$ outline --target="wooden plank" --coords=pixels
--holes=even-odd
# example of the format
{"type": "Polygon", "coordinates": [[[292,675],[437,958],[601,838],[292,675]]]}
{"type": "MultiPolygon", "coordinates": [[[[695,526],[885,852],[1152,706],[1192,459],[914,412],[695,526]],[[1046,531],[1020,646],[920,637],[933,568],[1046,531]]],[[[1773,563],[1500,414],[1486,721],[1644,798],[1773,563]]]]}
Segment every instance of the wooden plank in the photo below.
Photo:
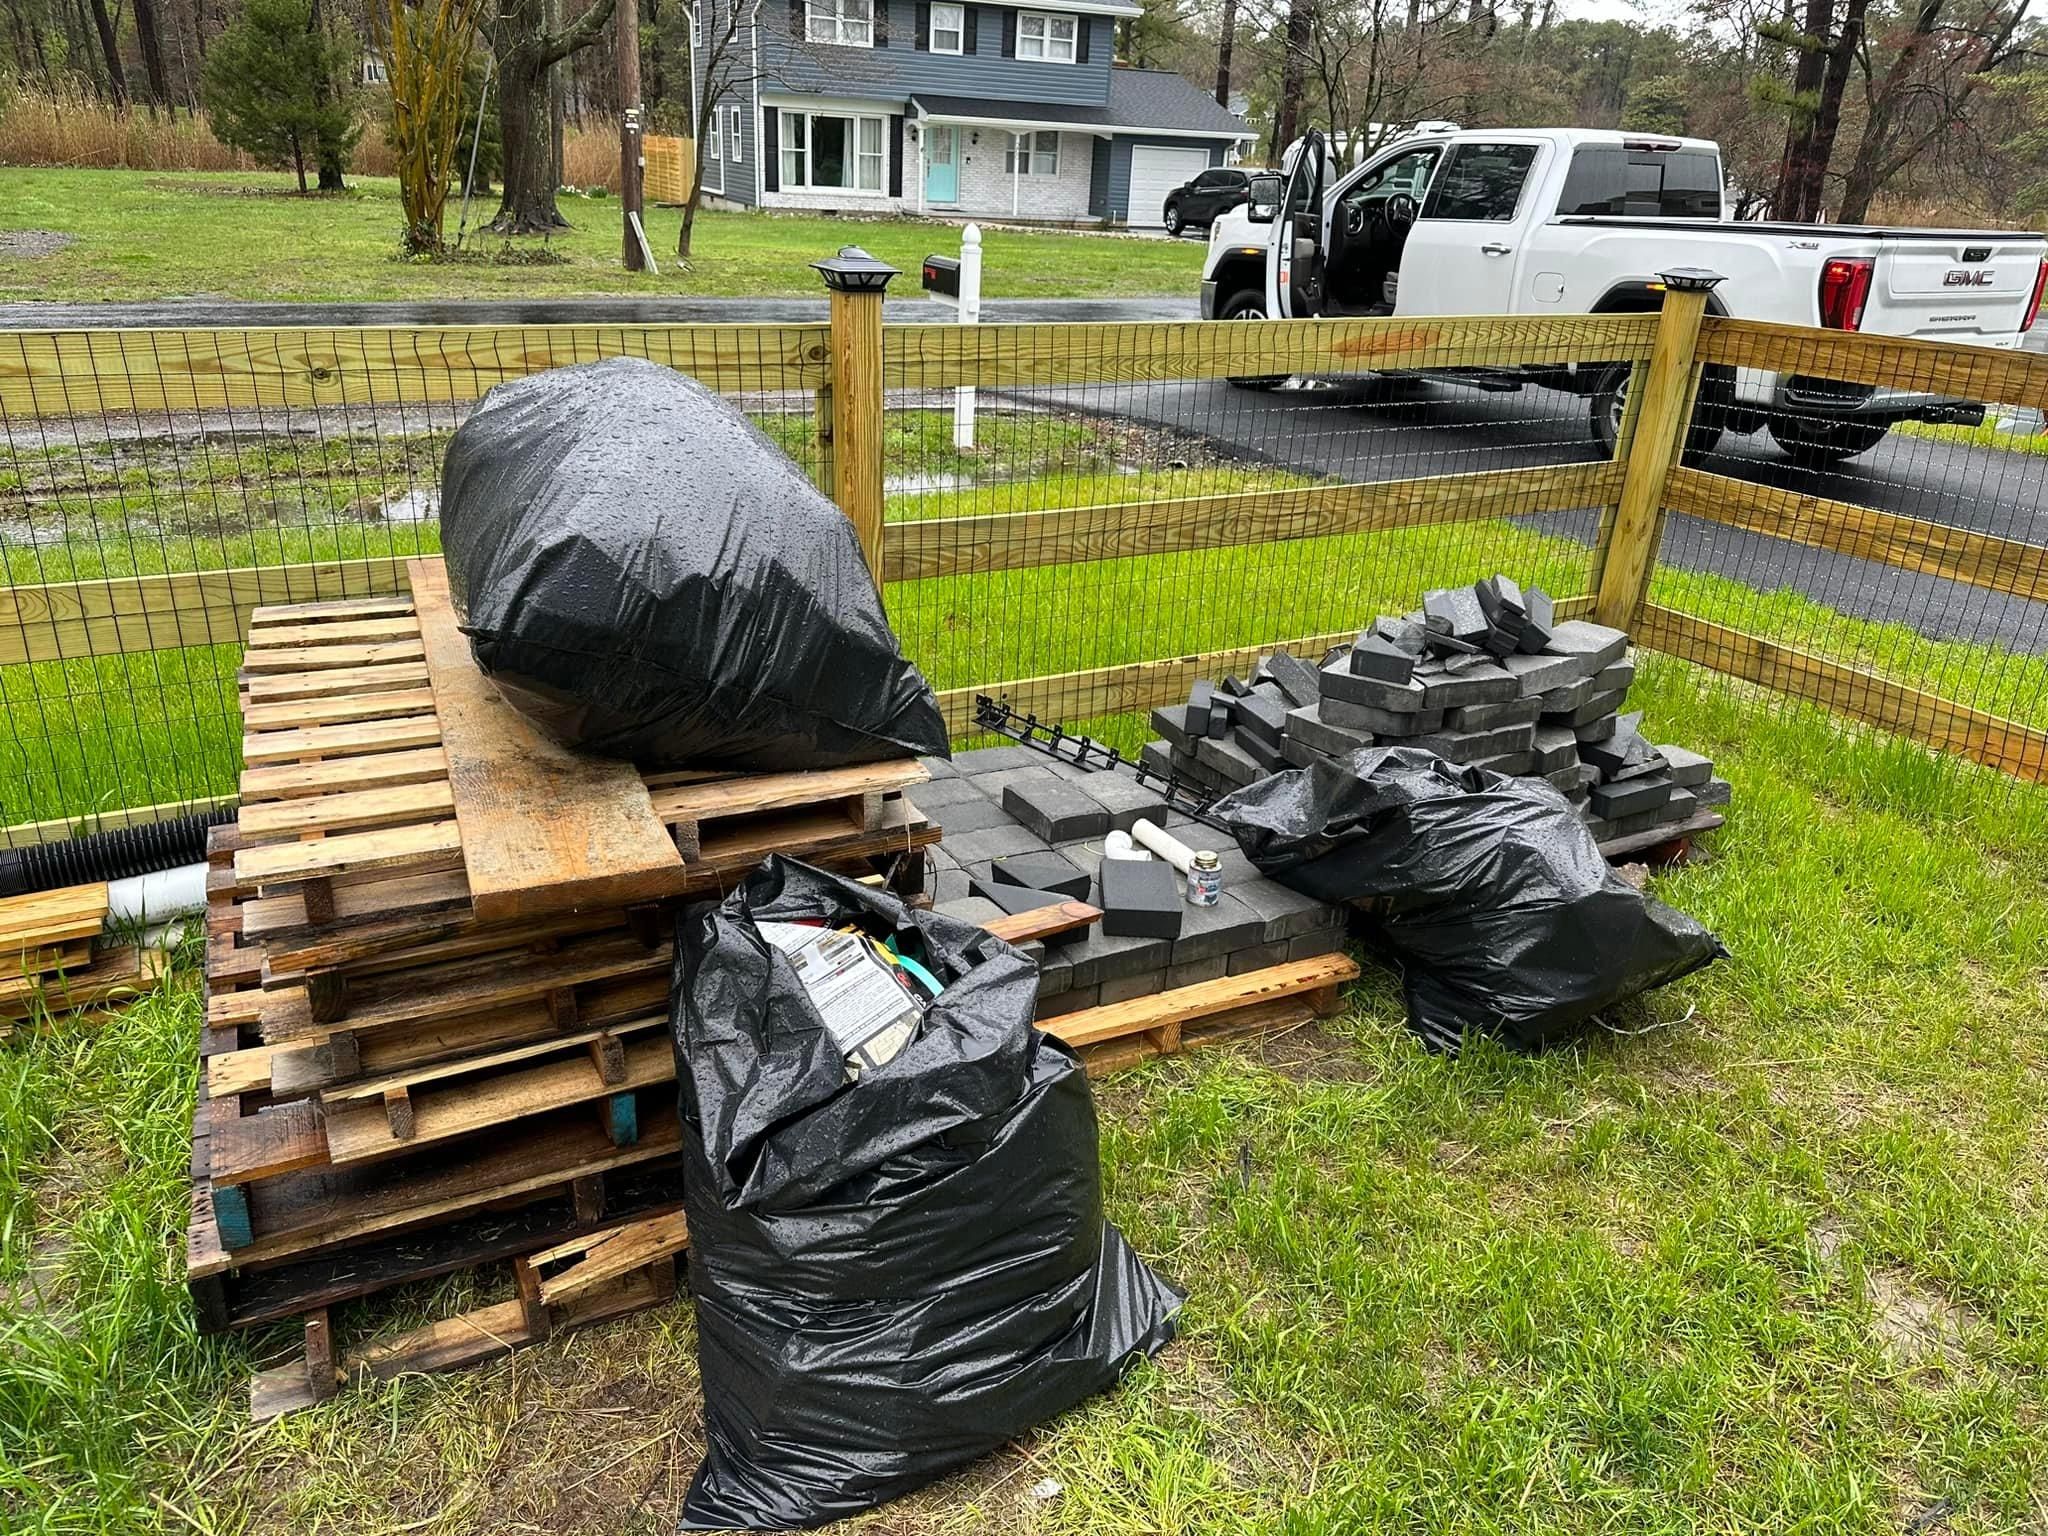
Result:
{"type": "MultiPolygon", "coordinates": [[[[459,857],[451,855],[448,868],[354,881],[345,878],[333,881],[334,916],[318,926],[329,931],[336,925],[371,924],[390,919],[394,910],[408,913],[407,921],[435,925],[453,911],[467,912],[467,886],[459,868],[459,857]]],[[[241,905],[246,937],[266,941],[275,935],[302,934],[314,926],[307,914],[302,892],[288,890],[273,896],[260,896],[241,905]]]]}
{"type": "Polygon", "coordinates": [[[332,836],[315,841],[245,848],[235,853],[235,876],[240,881],[259,885],[287,882],[408,865],[433,856],[460,853],[461,845],[454,820],[444,819],[414,825],[332,836]]]}
{"type": "Polygon", "coordinates": [[[1299,962],[1292,962],[1043,1020],[1041,1027],[1076,1049],[1276,999],[1308,993],[1356,979],[1358,964],[1342,953],[1330,953],[1299,962]]]}
{"type": "Polygon", "coordinates": [[[275,984],[309,971],[330,971],[344,967],[350,978],[571,938],[621,927],[618,913],[601,911],[502,924],[478,924],[464,912],[438,918],[406,919],[387,925],[372,923],[290,938],[276,938],[263,946],[267,983],[275,984]]]}
{"type": "Polygon", "coordinates": [[[658,1261],[684,1251],[688,1245],[688,1227],[682,1210],[666,1212],[618,1227],[582,1236],[528,1257],[527,1263],[535,1268],[573,1258],[574,1262],[558,1273],[540,1278],[539,1297],[543,1305],[556,1306],[658,1261]]]}
{"type": "Polygon", "coordinates": [[[1989,402],[2048,410],[2048,357],[2040,353],[1713,317],[1701,329],[1700,360],[1972,401],[1989,402]]]}
{"type": "Polygon", "coordinates": [[[381,666],[420,660],[424,654],[420,642],[413,639],[347,645],[314,645],[245,651],[243,666],[244,674],[254,675],[381,666]]]}
{"type": "Polygon", "coordinates": [[[260,604],[286,598],[403,591],[401,559],[388,557],[124,577],[0,588],[0,665],[208,645],[240,644],[250,615],[260,604]]]}
{"type": "MultiPolygon", "coordinates": [[[[248,621],[251,630],[276,625],[307,624],[412,615],[410,596],[397,594],[392,596],[336,599],[264,605],[251,610],[248,621]]],[[[395,565],[400,558],[395,556],[389,559],[395,565]]]]}
{"type": "Polygon", "coordinates": [[[246,806],[239,812],[239,823],[245,837],[252,843],[317,831],[328,833],[407,824],[452,815],[452,793],[444,781],[263,802],[246,806]]]}
{"type": "Polygon", "coordinates": [[[415,638],[419,633],[416,619],[410,613],[393,616],[295,624],[250,625],[245,646],[250,650],[337,644],[366,643],[415,638]]]}
{"type": "Polygon", "coordinates": [[[322,796],[338,791],[361,791],[446,780],[448,763],[442,748],[436,746],[307,764],[279,764],[244,770],[238,785],[244,807],[258,802],[306,796],[322,796]]]}
{"type": "Polygon", "coordinates": [[[0,948],[18,957],[23,950],[52,945],[61,946],[96,936],[104,925],[108,910],[108,889],[105,882],[94,882],[0,898],[0,948]]]}
{"type": "Polygon", "coordinates": [[[1247,671],[1262,656],[1281,647],[1314,664],[1333,646],[1354,642],[1357,631],[1347,630],[1170,658],[944,690],[936,695],[950,732],[957,736],[972,731],[973,701],[978,692],[1006,699],[1019,711],[1037,714],[1043,720],[1072,722],[1184,701],[1194,680],[1247,671]]]}
{"type": "Polygon", "coordinates": [[[431,691],[424,686],[390,691],[245,705],[241,713],[244,729],[251,732],[270,731],[322,725],[332,725],[431,714],[434,707],[431,691]]]}
{"type": "Polygon", "coordinates": [[[930,780],[930,773],[913,757],[824,770],[738,775],[649,788],[655,813],[663,822],[702,822],[781,809],[806,807],[868,793],[907,789],[930,780]]]}
{"type": "Polygon", "coordinates": [[[1601,855],[1611,861],[1631,854],[1661,847],[1704,832],[1715,830],[1725,824],[1725,816],[1712,810],[1698,813],[1679,822],[1667,824],[1647,831],[1607,840],[1598,844],[1601,855]]]}
{"type": "MultiPolygon", "coordinates": [[[[541,1057],[574,1051],[600,1040],[641,1033],[649,1029],[667,1026],[667,1016],[660,1014],[552,1036],[516,1046],[405,1069],[379,1076],[324,1088],[319,1095],[327,1105],[380,1099],[387,1090],[399,1087],[417,1091],[422,1085],[488,1072],[541,1057]]],[[[615,1080],[603,1078],[610,1085],[615,1080]]]]}
{"type": "Polygon", "coordinates": [[[1672,288],[1665,292],[1649,368],[1637,371],[1629,407],[1636,415],[1620,499],[1599,551],[1595,619],[1605,625],[1626,630],[1646,596],[1656,557],[1666,478],[1678,459],[1688,428],[1699,370],[1694,353],[1709,292],[1672,288]]]}
{"type": "Polygon", "coordinates": [[[1381,370],[1439,369],[1636,360],[1650,355],[1655,314],[1612,315],[1493,316],[1243,322],[1168,322],[1090,326],[1066,324],[961,326],[945,324],[890,326],[884,333],[884,385],[892,389],[971,385],[994,386],[1095,384],[1287,374],[1334,375],[1381,370]]]}
{"type": "Polygon", "coordinates": [[[1020,944],[1075,930],[1098,922],[1101,910],[1083,901],[1069,900],[1019,913],[1005,915],[981,925],[991,934],[1013,944],[1020,944]]]}
{"type": "Polygon", "coordinates": [[[918,580],[981,572],[1384,531],[1401,528],[1601,506],[1613,502],[1620,493],[1624,468],[1613,460],[1340,485],[1326,485],[895,523],[888,528],[884,568],[888,581],[918,580]]]}
{"type": "Polygon", "coordinates": [[[884,493],[883,447],[884,423],[882,292],[846,292],[834,287],[829,295],[831,402],[834,451],[833,498],[853,526],[869,568],[878,583],[882,580],[884,493]]]}
{"type": "Polygon", "coordinates": [[[415,661],[297,673],[263,674],[242,679],[242,689],[248,701],[259,704],[318,698],[331,698],[404,689],[425,688],[429,680],[423,661],[415,661]]]}
{"type": "Polygon", "coordinates": [[[97,416],[246,407],[294,407],[470,401],[501,382],[554,368],[616,356],[643,356],[679,369],[718,389],[811,389],[826,380],[827,327],[735,325],[615,326],[496,326],[13,331],[0,336],[0,409],[15,421],[78,414],[97,416]]]}
{"type": "Polygon", "coordinates": [[[442,728],[472,907],[482,922],[529,917],[594,906],[617,907],[658,898],[678,885],[683,863],[673,841],[654,812],[646,787],[631,764],[573,752],[543,734],[501,696],[476,667],[468,640],[457,627],[441,562],[419,561],[409,569],[442,728]]]}
{"type": "Polygon", "coordinates": [[[302,1100],[270,1107],[253,1114],[217,1121],[210,1131],[211,1180],[216,1187],[240,1185],[329,1162],[329,1150],[322,1112],[316,1100],[302,1100]]]}
{"type": "Polygon", "coordinates": [[[260,732],[243,736],[242,746],[244,762],[252,767],[319,758],[361,758],[381,752],[412,751],[441,744],[440,723],[432,713],[398,718],[260,732]]]}
{"type": "Polygon", "coordinates": [[[1831,709],[2036,783],[2048,779],[2048,733],[1915,689],[1869,671],[1834,661],[1652,604],[1644,606],[1633,632],[1635,642],[1831,709]]]}
{"type": "Polygon", "coordinates": [[[68,817],[16,824],[0,829],[0,848],[15,848],[66,841],[75,837],[122,827],[146,825],[210,811],[233,803],[234,796],[224,795],[114,810],[87,812],[68,817]]]}
{"type": "Polygon", "coordinates": [[[90,939],[81,939],[57,945],[23,945],[18,948],[12,940],[0,939],[0,981],[42,976],[52,972],[78,970],[89,964],[91,959],[90,939]]]}
{"type": "Polygon", "coordinates": [[[1883,563],[1898,569],[1933,575],[2037,601],[2048,600],[2048,548],[1876,510],[1836,500],[1688,468],[1678,468],[1668,478],[1664,501],[1668,510],[1698,516],[1720,524],[1883,563]]]}
{"type": "Polygon", "coordinates": [[[350,1104],[331,1107],[325,1112],[329,1158],[335,1165],[380,1158],[582,1103],[674,1080],[674,1055],[672,1042],[665,1036],[633,1040],[626,1048],[626,1077],[622,1084],[607,1084],[586,1055],[509,1072],[487,1080],[429,1087],[411,1095],[414,1134],[406,1141],[393,1138],[382,1104],[350,1104]]]}

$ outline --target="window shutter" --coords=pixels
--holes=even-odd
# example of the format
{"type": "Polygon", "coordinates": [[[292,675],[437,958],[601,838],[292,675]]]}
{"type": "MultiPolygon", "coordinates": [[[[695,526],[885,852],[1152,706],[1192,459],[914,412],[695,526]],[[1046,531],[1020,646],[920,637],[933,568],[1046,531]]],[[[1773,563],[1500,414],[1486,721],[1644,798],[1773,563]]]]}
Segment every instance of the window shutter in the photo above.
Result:
{"type": "Polygon", "coordinates": [[[806,0],[790,0],[790,28],[792,37],[800,41],[805,38],[805,22],[806,0]]]}
{"type": "Polygon", "coordinates": [[[1001,54],[1006,59],[1016,57],[1016,41],[1018,14],[1014,9],[1004,9],[1002,13],[1003,28],[1001,54]]]}
{"type": "Polygon", "coordinates": [[[890,9],[889,0],[872,0],[872,25],[873,45],[878,48],[886,48],[889,44],[889,29],[890,9]]]}
{"type": "Polygon", "coordinates": [[[888,180],[888,192],[891,197],[903,196],[903,172],[905,139],[904,130],[905,120],[903,114],[892,114],[890,118],[891,156],[888,180]]]}
{"type": "Polygon", "coordinates": [[[771,106],[763,109],[761,143],[763,187],[766,192],[779,192],[779,111],[771,106]]]}
{"type": "Polygon", "coordinates": [[[915,9],[915,28],[914,49],[921,51],[928,51],[930,34],[930,5],[927,0],[920,0],[915,9]]]}
{"type": "Polygon", "coordinates": [[[1090,58],[1090,37],[1093,25],[1092,18],[1084,15],[1076,18],[1076,62],[1083,64],[1088,63],[1090,58]]]}
{"type": "Polygon", "coordinates": [[[965,15],[963,46],[964,52],[970,56],[978,51],[978,7],[969,4],[964,7],[965,15]]]}

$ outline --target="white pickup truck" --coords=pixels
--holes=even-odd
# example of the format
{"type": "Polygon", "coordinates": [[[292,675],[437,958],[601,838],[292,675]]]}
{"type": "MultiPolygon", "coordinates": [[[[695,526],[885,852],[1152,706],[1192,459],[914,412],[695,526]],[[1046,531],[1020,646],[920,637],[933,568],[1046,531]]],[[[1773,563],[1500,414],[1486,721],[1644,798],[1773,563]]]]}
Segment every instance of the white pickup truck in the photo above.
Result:
{"type": "MultiPolygon", "coordinates": [[[[1714,314],[2015,349],[2038,316],[2048,275],[2048,239],[2038,234],[1736,222],[1724,218],[1720,151],[1712,141],[1579,129],[1426,132],[1391,143],[1341,179],[1331,171],[1323,135],[1312,131],[1291,152],[1278,206],[1253,204],[1221,215],[1212,227],[1201,292],[1204,318],[1604,313],[1655,310],[1662,302],[1656,274],[1677,267],[1707,267],[1724,278],[1710,300],[1714,314]]],[[[1979,421],[1981,404],[1760,369],[1709,368],[1688,446],[1703,453],[1725,432],[1768,430],[1784,452],[1809,464],[1832,463],[1871,449],[1898,420],[1979,421]]],[[[1497,390],[1537,382],[1589,397],[1592,435],[1611,452],[1623,417],[1629,368],[1590,360],[1559,369],[1459,373],[1459,381],[1497,390]]],[[[1233,380],[1246,388],[1271,388],[1282,379],[1233,380]]]]}

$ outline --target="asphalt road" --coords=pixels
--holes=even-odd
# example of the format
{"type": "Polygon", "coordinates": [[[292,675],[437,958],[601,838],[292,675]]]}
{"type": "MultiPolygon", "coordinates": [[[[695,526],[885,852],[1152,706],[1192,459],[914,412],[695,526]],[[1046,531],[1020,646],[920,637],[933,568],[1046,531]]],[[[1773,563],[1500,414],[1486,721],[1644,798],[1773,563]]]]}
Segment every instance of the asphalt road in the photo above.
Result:
{"type": "MultiPolygon", "coordinates": [[[[1200,437],[1219,458],[1271,464],[1314,475],[1364,481],[1595,459],[1583,399],[1542,388],[1498,395],[1427,382],[1288,388],[1265,395],[1204,382],[1138,384],[1031,393],[1031,398],[1200,437]]],[[[1721,474],[2032,544],[2048,544],[2048,458],[1893,435],[1867,454],[1828,471],[1792,466],[1761,433],[1726,437],[1702,467],[1721,474]]],[[[2048,653],[2048,605],[1683,516],[1668,522],[1662,558],[1681,568],[1715,573],[1767,591],[1791,588],[1850,615],[1906,623],[1930,637],[1995,642],[2024,653],[2048,653]]],[[[1531,525],[1591,543],[1597,515],[1591,511],[1529,517],[1531,525]]]]}

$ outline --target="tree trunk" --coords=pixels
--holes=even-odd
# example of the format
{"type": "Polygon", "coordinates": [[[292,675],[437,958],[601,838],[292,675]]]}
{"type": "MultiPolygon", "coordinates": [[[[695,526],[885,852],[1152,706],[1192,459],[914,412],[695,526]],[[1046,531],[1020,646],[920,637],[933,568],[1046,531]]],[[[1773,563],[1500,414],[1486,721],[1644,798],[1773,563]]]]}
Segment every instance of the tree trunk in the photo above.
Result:
{"type": "Polygon", "coordinates": [[[503,198],[492,228],[503,234],[544,233],[568,226],[556,207],[555,194],[560,182],[558,137],[550,131],[553,108],[550,77],[555,63],[591,43],[611,17],[614,0],[597,0],[573,25],[551,31],[548,0],[499,0],[493,42],[498,52],[498,85],[501,134],[503,198]]]}
{"type": "Polygon", "coordinates": [[[1824,212],[1826,174],[1829,170],[1840,125],[1841,106],[1856,48],[1860,41],[1868,0],[1848,0],[1841,28],[1832,46],[1826,51],[1820,104],[1814,119],[1808,151],[1803,165],[1804,177],[1798,191],[1802,220],[1818,220],[1824,212]]]}
{"type": "Polygon", "coordinates": [[[1892,60],[1882,83],[1868,86],[1865,122],[1844,186],[1838,218],[1847,224],[1866,219],[1870,203],[1897,167],[1885,163],[1893,144],[1895,119],[1927,42],[1939,23],[1946,0],[1921,0],[1916,12],[1913,29],[1892,60]]]}
{"type": "Polygon", "coordinates": [[[1275,137],[1276,161],[1301,133],[1300,116],[1308,50],[1312,43],[1315,0],[1291,0],[1285,34],[1281,94],[1276,120],[1275,137]]]}
{"type": "MultiPolygon", "coordinates": [[[[342,146],[329,142],[324,136],[315,145],[318,189],[322,191],[346,191],[344,174],[346,161],[342,146]]],[[[313,82],[315,102],[324,108],[334,94],[334,83],[324,72],[313,82]]],[[[326,32],[321,0],[312,0],[309,10],[308,32],[324,38],[326,32]]],[[[137,0],[138,7],[144,0],[137,0]]]]}
{"type": "Polygon", "coordinates": [[[1214,97],[1217,103],[1227,108],[1231,87],[1231,77],[1237,15],[1237,0],[1223,0],[1218,51],[1218,62],[1214,97]]]}
{"type": "Polygon", "coordinates": [[[304,151],[299,136],[295,132],[291,137],[291,145],[299,192],[303,195],[308,191],[304,151]]]}
{"type": "Polygon", "coordinates": [[[149,100],[152,107],[170,100],[161,38],[154,0],[134,0],[134,12],[138,45],[144,67],[149,100]]]}
{"type": "Polygon", "coordinates": [[[1808,164],[1813,150],[1814,126],[1826,68],[1825,41],[1832,29],[1833,0],[1807,0],[1802,31],[1807,45],[1800,48],[1791,87],[1795,101],[1787,131],[1787,140],[1772,210],[1780,219],[1801,220],[1810,216],[1803,207],[1803,190],[1809,181],[1808,164]],[[1811,102],[1817,105],[1801,106],[1799,102],[1811,102]]]}
{"type": "Polygon", "coordinates": [[[92,18],[99,40],[106,67],[106,73],[113,102],[116,106],[125,105],[127,98],[126,81],[116,34],[104,0],[90,0],[92,18]]]}

